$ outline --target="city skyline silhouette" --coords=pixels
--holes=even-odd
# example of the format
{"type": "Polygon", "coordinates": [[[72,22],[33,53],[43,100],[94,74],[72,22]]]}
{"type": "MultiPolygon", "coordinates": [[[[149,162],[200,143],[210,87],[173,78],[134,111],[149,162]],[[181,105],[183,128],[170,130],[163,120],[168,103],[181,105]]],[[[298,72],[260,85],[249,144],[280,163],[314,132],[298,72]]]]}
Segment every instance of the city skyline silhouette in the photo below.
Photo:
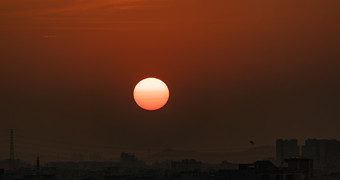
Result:
{"type": "MultiPolygon", "coordinates": [[[[310,177],[311,159],[329,159],[324,149],[337,149],[336,141],[340,138],[340,120],[340,73],[339,69],[340,45],[339,2],[335,0],[319,1],[247,0],[241,1],[213,0],[103,0],[99,1],[59,0],[1,0],[0,5],[0,160],[27,163],[33,166],[39,159],[39,169],[46,169],[45,163],[56,162],[75,161],[119,162],[123,153],[132,153],[138,160],[134,164],[143,167],[139,160],[151,164],[159,157],[163,161],[168,156],[178,157],[176,167],[187,163],[197,167],[206,167],[205,161],[219,163],[218,167],[247,163],[252,165],[241,165],[236,174],[248,170],[253,171],[252,166],[268,167],[281,177],[288,177],[285,168],[276,162],[277,157],[286,166],[290,166],[298,176],[310,177]],[[166,83],[170,96],[163,107],[154,111],[147,111],[137,106],[133,93],[137,83],[148,77],[154,77],[166,83]],[[316,146],[303,151],[309,156],[305,159],[292,159],[285,162],[286,156],[277,156],[277,139],[294,140],[301,149],[306,143],[316,146]],[[11,128],[14,133],[11,147],[11,128]],[[292,165],[299,162],[303,167],[292,165]],[[306,150],[318,152],[313,155],[306,150]],[[272,161],[272,165],[261,160],[272,161]]],[[[328,161],[317,160],[314,168],[323,163],[333,169],[328,161]]],[[[221,176],[233,174],[229,171],[216,174],[221,176]]],[[[10,174],[5,167],[0,167],[5,173],[10,174]]]]}

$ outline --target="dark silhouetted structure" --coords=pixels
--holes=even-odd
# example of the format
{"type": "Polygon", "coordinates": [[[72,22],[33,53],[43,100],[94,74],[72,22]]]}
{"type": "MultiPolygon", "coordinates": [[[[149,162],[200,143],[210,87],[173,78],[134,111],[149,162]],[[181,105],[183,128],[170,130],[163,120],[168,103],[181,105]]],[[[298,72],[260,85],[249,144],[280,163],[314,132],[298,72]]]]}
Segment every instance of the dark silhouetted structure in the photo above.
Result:
{"type": "Polygon", "coordinates": [[[286,159],[285,162],[288,163],[288,167],[278,167],[273,164],[269,161],[257,161],[253,164],[240,164],[238,170],[219,170],[216,176],[216,180],[311,180],[312,176],[313,165],[312,160],[308,159],[293,158],[291,159],[286,159]]]}
{"type": "Polygon", "coordinates": [[[40,160],[39,156],[37,156],[36,163],[36,168],[38,172],[40,168],[40,160]]]}
{"type": "Polygon", "coordinates": [[[138,160],[134,154],[122,152],[120,158],[120,163],[136,163],[138,160]]]}
{"type": "Polygon", "coordinates": [[[276,157],[277,161],[281,163],[286,159],[290,158],[299,157],[299,148],[297,139],[284,140],[282,139],[277,139],[276,142],[276,157]]]}
{"type": "Polygon", "coordinates": [[[136,154],[130,153],[128,153],[122,152],[120,158],[120,166],[125,167],[135,168],[144,166],[145,164],[144,162],[138,159],[135,155],[136,154]]]}
{"type": "Polygon", "coordinates": [[[10,161],[14,161],[14,133],[13,129],[10,129],[10,159],[9,157],[10,161]]]}
{"type": "Polygon", "coordinates": [[[292,159],[287,159],[284,161],[288,163],[288,169],[291,170],[297,170],[297,169],[301,171],[302,174],[303,172],[303,179],[301,180],[308,180],[312,179],[313,175],[313,160],[309,159],[299,158],[290,158],[292,159]]]}
{"type": "Polygon", "coordinates": [[[191,171],[200,170],[202,166],[202,162],[197,161],[193,159],[184,159],[186,160],[179,161],[175,161],[171,162],[171,169],[175,171],[191,171]]]}
{"type": "Polygon", "coordinates": [[[338,141],[334,139],[307,139],[304,146],[302,146],[302,157],[309,158],[314,160],[315,167],[319,169],[338,170],[339,170],[340,160],[340,141],[338,141]]]}

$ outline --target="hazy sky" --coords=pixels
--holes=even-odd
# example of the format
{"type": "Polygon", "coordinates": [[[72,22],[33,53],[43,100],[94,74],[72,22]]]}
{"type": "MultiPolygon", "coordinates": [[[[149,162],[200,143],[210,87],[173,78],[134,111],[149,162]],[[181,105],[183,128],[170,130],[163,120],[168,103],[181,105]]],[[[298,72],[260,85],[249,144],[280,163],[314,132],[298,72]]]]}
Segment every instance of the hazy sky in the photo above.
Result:
{"type": "Polygon", "coordinates": [[[276,138],[297,138],[301,141],[308,137],[323,138],[340,138],[340,103],[340,10],[340,1],[336,0],[256,0],[228,1],[224,0],[26,0],[0,0],[0,103],[1,135],[0,144],[2,158],[7,157],[9,129],[14,127],[17,139],[16,150],[19,154],[28,151],[32,154],[40,151],[48,153],[86,151],[102,152],[107,147],[112,151],[154,151],[166,148],[176,148],[207,151],[227,151],[249,147],[249,140],[254,140],[257,145],[273,145],[276,138]],[[170,90],[170,100],[163,109],[153,112],[144,111],[136,105],[132,96],[133,89],[138,81],[149,76],[157,77],[166,82],[170,90]]]}

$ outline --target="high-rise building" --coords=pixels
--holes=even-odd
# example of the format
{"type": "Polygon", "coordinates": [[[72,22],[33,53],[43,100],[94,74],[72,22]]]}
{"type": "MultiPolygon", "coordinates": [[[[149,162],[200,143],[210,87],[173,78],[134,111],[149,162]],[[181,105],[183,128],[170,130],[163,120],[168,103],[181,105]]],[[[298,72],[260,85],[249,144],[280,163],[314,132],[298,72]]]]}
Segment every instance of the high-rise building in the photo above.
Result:
{"type": "Polygon", "coordinates": [[[316,167],[323,167],[329,165],[334,165],[339,164],[340,160],[340,141],[338,141],[334,139],[307,139],[304,146],[302,146],[302,156],[308,158],[313,159],[315,163],[316,167]]]}
{"type": "Polygon", "coordinates": [[[300,153],[299,152],[299,148],[297,139],[284,140],[282,139],[277,139],[276,142],[276,158],[278,162],[283,162],[285,159],[299,157],[300,153]]]}

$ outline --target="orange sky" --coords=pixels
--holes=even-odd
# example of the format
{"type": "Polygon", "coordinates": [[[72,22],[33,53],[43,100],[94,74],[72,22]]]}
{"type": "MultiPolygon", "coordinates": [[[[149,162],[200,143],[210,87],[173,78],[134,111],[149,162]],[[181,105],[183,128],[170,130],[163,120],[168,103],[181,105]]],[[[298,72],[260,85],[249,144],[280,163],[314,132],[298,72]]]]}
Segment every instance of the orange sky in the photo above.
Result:
{"type": "Polygon", "coordinates": [[[281,1],[261,0],[257,1],[249,0],[236,1],[218,0],[57,0],[1,0],[0,5],[0,61],[1,104],[0,117],[2,121],[1,132],[13,127],[26,138],[43,134],[52,139],[56,137],[68,142],[82,142],[86,144],[96,144],[100,147],[109,144],[125,149],[139,151],[146,146],[156,149],[168,147],[204,150],[219,150],[248,147],[248,140],[253,139],[260,145],[271,145],[277,137],[303,139],[308,137],[339,138],[339,95],[340,23],[340,1],[336,0],[295,0],[281,1]],[[136,83],[149,75],[164,80],[171,90],[171,97],[166,108],[152,114],[140,110],[133,101],[132,92],[136,83]]]}

